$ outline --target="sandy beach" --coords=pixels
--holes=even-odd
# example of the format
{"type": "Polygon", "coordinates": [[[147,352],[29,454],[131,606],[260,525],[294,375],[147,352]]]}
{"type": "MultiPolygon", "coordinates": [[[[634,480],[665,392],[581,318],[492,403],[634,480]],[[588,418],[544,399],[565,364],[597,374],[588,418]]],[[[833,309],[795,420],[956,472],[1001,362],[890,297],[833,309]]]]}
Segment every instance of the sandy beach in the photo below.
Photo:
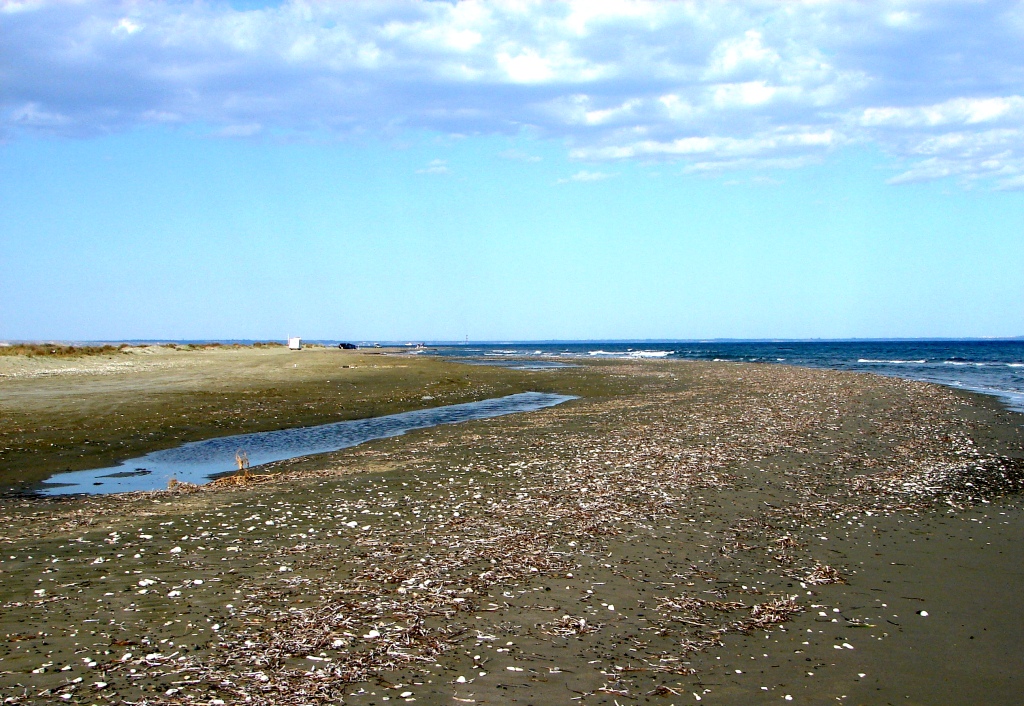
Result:
{"type": "Polygon", "coordinates": [[[576,704],[1018,704],[1024,689],[1024,620],[1020,619],[1024,557],[1024,420],[989,398],[898,379],[783,366],[646,360],[590,362],[575,368],[518,371],[405,355],[323,350],[153,350],[65,361],[0,359],[3,455],[0,464],[9,491],[0,506],[0,691],[6,703],[259,704],[576,704]],[[42,499],[17,494],[56,470],[88,467],[205,436],[280,428],[493,397],[526,390],[578,395],[578,399],[548,410],[428,429],[330,454],[273,464],[251,479],[132,495],[42,499]]]}

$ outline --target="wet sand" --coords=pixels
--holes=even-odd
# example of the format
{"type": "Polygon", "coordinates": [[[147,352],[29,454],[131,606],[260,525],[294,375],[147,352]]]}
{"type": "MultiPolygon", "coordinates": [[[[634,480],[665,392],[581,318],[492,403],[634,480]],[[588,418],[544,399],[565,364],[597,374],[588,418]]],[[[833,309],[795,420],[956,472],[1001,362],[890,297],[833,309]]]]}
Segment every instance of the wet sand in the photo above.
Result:
{"type": "Polygon", "coordinates": [[[57,500],[5,499],[0,540],[0,692],[12,703],[388,703],[661,704],[705,703],[1019,704],[1024,660],[1021,581],[1024,528],[1021,418],[984,399],[929,385],[863,375],[758,365],[640,361],[517,374],[548,391],[585,395],[556,409],[417,432],[341,452],[276,464],[258,480],[132,496],[57,500]]]}
{"type": "Polygon", "coordinates": [[[113,354],[66,358],[0,356],[0,487],[26,489],[55,472],[105,467],[145,453],[211,437],[321,424],[478,400],[521,392],[538,382],[524,373],[456,365],[434,358],[394,354],[402,351],[307,348],[296,352],[280,347],[250,348],[229,346],[193,349],[153,346],[126,349],[113,354]]]}

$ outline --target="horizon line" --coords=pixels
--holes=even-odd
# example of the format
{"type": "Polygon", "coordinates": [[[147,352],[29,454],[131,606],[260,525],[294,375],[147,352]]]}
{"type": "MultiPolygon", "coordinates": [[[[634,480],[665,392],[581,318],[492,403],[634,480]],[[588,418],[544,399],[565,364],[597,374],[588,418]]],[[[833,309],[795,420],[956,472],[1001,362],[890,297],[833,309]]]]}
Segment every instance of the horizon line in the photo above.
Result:
{"type": "MultiPolygon", "coordinates": [[[[405,347],[409,345],[447,346],[498,345],[526,345],[553,344],[574,345],[607,343],[616,344],[642,343],[651,344],[751,343],[858,343],[915,342],[1024,342],[1024,335],[1012,336],[974,337],[914,337],[768,338],[709,337],[699,338],[595,338],[573,339],[513,339],[461,340],[404,338],[400,339],[364,339],[302,338],[304,342],[311,344],[349,342],[360,344],[405,347]]],[[[0,340],[0,346],[29,344],[74,345],[100,345],[123,344],[150,345],[185,344],[247,344],[271,342],[287,343],[287,338],[201,338],[183,339],[161,338],[126,338],[122,339],[8,339],[0,340]]]]}

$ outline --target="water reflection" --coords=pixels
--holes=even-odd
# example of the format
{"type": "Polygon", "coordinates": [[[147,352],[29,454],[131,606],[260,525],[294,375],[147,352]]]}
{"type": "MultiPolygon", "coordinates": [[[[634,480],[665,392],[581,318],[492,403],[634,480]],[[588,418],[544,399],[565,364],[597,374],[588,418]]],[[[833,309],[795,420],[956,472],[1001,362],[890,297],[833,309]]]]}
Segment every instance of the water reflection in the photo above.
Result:
{"type": "Polygon", "coordinates": [[[39,492],[49,495],[76,493],[100,494],[163,489],[172,477],[189,483],[204,483],[214,476],[234,469],[236,453],[244,449],[253,466],[287,459],[339,450],[372,440],[396,436],[412,430],[547,408],[575,398],[570,396],[547,393],[527,392],[489,400],[425,409],[366,419],[345,421],[315,426],[222,437],[191,443],[128,460],[114,467],[56,474],[45,482],[39,492]]]}

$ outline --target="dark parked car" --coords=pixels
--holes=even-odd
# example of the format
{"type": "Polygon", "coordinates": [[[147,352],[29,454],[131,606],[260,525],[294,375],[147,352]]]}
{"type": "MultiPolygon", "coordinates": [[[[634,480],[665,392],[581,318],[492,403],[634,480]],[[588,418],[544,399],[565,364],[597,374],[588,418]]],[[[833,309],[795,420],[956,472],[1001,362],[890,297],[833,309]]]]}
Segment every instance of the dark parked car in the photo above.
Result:
{"type": "Polygon", "coordinates": [[[357,349],[357,345],[350,343],[338,343],[338,349],[353,350],[357,349]]]}

